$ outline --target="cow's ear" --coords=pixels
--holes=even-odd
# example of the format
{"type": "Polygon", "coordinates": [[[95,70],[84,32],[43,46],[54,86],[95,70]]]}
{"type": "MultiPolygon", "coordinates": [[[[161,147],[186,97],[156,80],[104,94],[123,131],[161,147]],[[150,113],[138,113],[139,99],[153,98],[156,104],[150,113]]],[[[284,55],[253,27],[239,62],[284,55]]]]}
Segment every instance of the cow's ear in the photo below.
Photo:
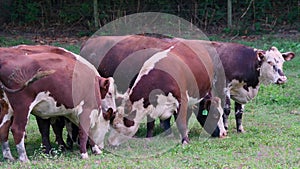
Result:
{"type": "Polygon", "coordinates": [[[110,83],[110,81],[108,79],[104,78],[100,78],[99,81],[101,96],[101,97],[103,100],[108,92],[110,83]]]}
{"type": "Polygon", "coordinates": [[[293,59],[295,56],[296,55],[292,52],[285,52],[287,53],[282,53],[282,55],[285,60],[285,61],[289,61],[293,59]]]}
{"type": "Polygon", "coordinates": [[[106,121],[110,121],[111,119],[114,115],[113,113],[114,113],[112,108],[110,108],[105,112],[103,112],[103,117],[106,121]]]}
{"type": "Polygon", "coordinates": [[[265,51],[261,50],[259,50],[256,52],[258,61],[264,61],[265,59],[265,51]]]}

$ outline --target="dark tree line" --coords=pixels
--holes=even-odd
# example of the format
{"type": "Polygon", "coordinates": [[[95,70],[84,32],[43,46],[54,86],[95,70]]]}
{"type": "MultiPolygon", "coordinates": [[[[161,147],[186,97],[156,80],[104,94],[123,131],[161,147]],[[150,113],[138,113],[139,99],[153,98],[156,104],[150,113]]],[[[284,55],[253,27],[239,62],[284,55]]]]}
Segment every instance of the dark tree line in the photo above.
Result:
{"type": "MultiPolygon", "coordinates": [[[[200,28],[207,31],[216,29],[231,30],[227,28],[228,18],[227,0],[174,0],[170,1],[166,0],[112,0],[108,1],[100,0],[90,0],[88,1],[80,0],[0,0],[0,26],[6,24],[22,26],[34,25],[42,27],[57,26],[80,26],[90,30],[94,29],[120,17],[131,14],[141,12],[163,12],[176,15],[185,19],[191,22],[200,28]]],[[[230,0],[232,5],[232,29],[236,29],[248,31],[268,31],[280,28],[291,29],[299,29],[300,25],[299,21],[300,15],[300,0],[288,0],[284,1],[272,0],[230,0]]]]}

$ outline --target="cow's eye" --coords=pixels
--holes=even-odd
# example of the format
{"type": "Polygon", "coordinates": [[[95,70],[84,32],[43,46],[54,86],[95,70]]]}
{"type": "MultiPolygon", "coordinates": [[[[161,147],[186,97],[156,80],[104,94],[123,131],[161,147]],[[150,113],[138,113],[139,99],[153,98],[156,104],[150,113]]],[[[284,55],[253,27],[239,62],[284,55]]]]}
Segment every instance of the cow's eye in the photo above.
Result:
{"type": "Polygon", "coordinates": [[[272,66],[274,65],[272,61],[270,61],[266,62],[272,66]]]}

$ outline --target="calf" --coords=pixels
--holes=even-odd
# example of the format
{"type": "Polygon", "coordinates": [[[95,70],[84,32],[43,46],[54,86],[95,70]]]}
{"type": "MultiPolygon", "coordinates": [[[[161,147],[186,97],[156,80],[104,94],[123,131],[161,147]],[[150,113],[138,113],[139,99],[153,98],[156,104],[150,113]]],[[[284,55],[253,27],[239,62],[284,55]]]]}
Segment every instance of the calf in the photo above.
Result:
{"type": "MultiPolygon", "coordinates": [[[[19,156],[19,161],[28,161],[24,145],[25,128],[27,124],[29,114],[31,113],[42,118],[46,118],[60,116],[66,117],[79,126],[80,150],[82,158],[87,158],[86,143],[89,135],[93,142],[93,149],[94,153],[100,153],[98,146],[102,148],[105,134],[108,130],[109,126],[109,121],[112,110],[115,106],[114,99],[110,98],[110,100],[104,99],[109,88],[114,86],[110,84],[111,80],[100,76],[94,67],[81,57],[61,48],[48,46],[27,46],[23,45],[9,48],[0,48],[0,80],[5,89],[12,89],[10,90],[4,90],[7,99],[13,111],[13,120],[11,128],[19,156]],[[40,79],[19,91],[18,89],[24,82],[35,74],[41,71],[53,72],[46,77],[40,79]]],[[[5,114],[1,124],[7,125],[7,119],[10,119],[12,110],[6,116],[5,114]]],[[[8,129],[0,133],[2,139],[6,136],[8,129]]],[[[8,148],[8,141],[3,144],[8,148]]]]}

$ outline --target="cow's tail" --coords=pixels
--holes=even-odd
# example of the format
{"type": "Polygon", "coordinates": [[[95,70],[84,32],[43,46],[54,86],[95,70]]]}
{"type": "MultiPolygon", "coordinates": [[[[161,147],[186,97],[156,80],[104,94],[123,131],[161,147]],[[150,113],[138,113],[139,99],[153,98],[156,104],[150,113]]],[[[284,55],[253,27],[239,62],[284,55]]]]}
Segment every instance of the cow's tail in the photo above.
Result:
{"type": "Polygon", "coordinates": [[[2,90],[6,91],[4,92],[15,93],[21,91],[26,87],[33,83],[34,82],[38,80],[48,76],[49,75],[53,74],[56,71],[54,70],[48,70],[44,71],[37,71],[37,72],[33,77],[28,80],[19,88],[15,89],[11,89],[7,87],[6,87],[2,82],[0,86],[2,90]]]}

